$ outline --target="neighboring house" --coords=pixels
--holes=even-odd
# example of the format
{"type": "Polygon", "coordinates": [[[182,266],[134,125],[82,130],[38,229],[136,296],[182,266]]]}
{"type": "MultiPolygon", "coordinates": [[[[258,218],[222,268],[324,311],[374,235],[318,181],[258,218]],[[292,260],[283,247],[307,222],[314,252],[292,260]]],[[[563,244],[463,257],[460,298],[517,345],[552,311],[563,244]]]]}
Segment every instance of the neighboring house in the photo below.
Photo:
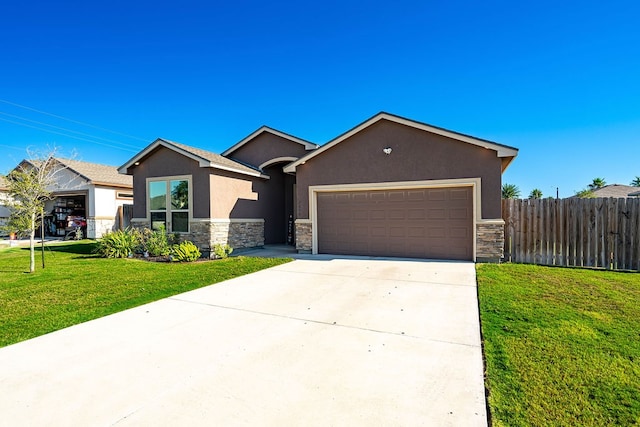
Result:
{"type": "Polygon", "coordinates": [[[640,196],[640,189],[637,187],[625,185],[617,184],[611,184],[598,189],[593,191],[593,197],[600,198],[619,198],[636,197],[640,196]]]}
{"type": "Polygon", "coordinates": [[[9,200],[8,189],[8,184],[3,176],[0,176],[0,235],[8,234],[1,227],[7,224],[10,215],[10,211],[4,204],[9,200]]]}
{"type": "Polygon", "coordinates": [[[169,231],[179,233],[202,248],[209,248],[218,243],[227,243],[237,249],[272,243],[294,243],[299,252],[473,260],[497,260],[502,256],[504,231],[501,216],[501,174],[518,153],[517,149],[389,114],[380,113],[320,147],[301,139],[264,126],[219,155],[162,139],[156,140],[118,169],[121,173],[132,175],[135,195],[133,225],[148,226],[164,223],[169,231]]]}
{"type": "MultiPolygon", "coordinates": [[[[56,236],[64,236],[77,226],[81,226],[86,237],[91,238],[100,238],[103,234],[115,230],[118,212],[121,206],[133,203],[133,189],[131,177],[119,174],[116,167],[68,159],[59,158],[55,160],[59,166],[53,176],[55,182],[51,189],[53,198],[45,203],[45,211],[48,215],[45,219],[45,234],[56,236]]],[[[19,165],[24,166],[31,163],[27,160],[23,160],[19,165]]]]}

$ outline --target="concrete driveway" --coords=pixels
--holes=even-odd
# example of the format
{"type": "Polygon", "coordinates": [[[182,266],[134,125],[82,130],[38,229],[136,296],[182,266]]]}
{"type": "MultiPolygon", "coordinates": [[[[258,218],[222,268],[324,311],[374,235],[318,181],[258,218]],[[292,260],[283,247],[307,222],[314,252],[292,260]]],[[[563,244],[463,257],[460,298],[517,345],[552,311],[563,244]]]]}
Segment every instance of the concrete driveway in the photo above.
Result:
{"type": "Polygon", "coordinates": [[[290,263],[163,300],[0,349],[0,425],[5,426],[164,426],[261,425],[342,426],[487,426],[474,265],[470,263],[319,256],[290,263]]]}

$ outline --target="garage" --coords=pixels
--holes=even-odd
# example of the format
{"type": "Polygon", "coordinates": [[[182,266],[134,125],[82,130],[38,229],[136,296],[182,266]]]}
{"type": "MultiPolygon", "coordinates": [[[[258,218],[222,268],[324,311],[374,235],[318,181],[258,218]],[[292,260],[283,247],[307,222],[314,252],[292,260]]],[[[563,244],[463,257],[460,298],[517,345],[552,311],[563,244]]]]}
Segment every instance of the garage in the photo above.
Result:
{"type": "Polygon", "coordinates": [[[296,176],[295,238],[297,251],[310,254],[322,253],[466,260],[478,262],[499,262],[504,252],[504,223],[501,210],[502,174],[519,152],[515,148],[386,113],[381,112],[286,166],[283,171],[296,176]]]}
{"type": "Polygon", "coordinates": [[[318,252],[332,254],[473,260],[474,246],[473,196],[472,187],[412,188],[317,192],[317,232],[318,252]]]}

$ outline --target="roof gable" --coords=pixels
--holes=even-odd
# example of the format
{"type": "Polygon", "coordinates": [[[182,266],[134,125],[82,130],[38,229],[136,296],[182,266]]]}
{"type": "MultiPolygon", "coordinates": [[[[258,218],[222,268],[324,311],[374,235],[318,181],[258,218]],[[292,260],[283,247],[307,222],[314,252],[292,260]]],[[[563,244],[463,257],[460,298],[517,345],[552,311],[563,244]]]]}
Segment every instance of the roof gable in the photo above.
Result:
{"type": "Polygon", "coordinates": [[[120,174],[128,174],[130,168],[140,162],[146,156],[159,147],[164,147],[191,159],[197,162],[201,168],[208,167],[256,177],[269,178],[257,170],[248,166],[215,153],[182,144],[164,139],[158,138],[135,156],[117,169],[120,174]]]}
{"type": "MultiPolygon", "coordinates": [[[[59,169],[68,171],[71,176],[75,176],[84,180],[87,184],[108,186],[132,188],[133,184],[131,177],[119,174],[116,166],[112,166],[88,162],[81,161],[73,159],[53,158],[59,169]]],[[[26,164],[33,165],[34,161],[24,159],[18,166],[26,164]]]]}
{"type": "Polygon", "coordinates": [[[280,137],[302,145],[308,151],[317,149],[319,147],[318,145],[294,136],[285,133],[274,129],[267,126],[263,126],[258,129],[222,153],[222,156],[228,156],[246,144],[250,142],[263,133],[267,132],[280,137]]]}
{"type": "Polygon", "coordinates": [[[425,131],[443,136],[477,146],[496,151],[497,156],[502,158],[502,171],[504,171],[519,151],[515,148],[452,131],[401,117],[387,113],[381,112],[339,136],[312,152],[285,167],[284,171],[288,173],[295,173],[296,166],[303,164],[307,161],[369,127],[381,120],[386,120],[425,131]]]}
{"type": "Polygon", "coordinates": [[[62,166],[86,179],[89,183],[96,185],[111,185],[132,187],[132,178],[130,177],[119,174],[116,166],[112,166],[93,163],[69,159],[57,159],[56,159],[62,166]]]}

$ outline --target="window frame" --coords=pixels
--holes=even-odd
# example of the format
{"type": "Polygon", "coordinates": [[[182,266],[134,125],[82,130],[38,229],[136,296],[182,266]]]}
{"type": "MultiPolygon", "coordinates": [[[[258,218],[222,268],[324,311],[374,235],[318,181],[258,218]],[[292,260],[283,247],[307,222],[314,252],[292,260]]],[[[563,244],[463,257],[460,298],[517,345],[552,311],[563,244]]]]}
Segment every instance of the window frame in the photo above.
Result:
{"type": "Polygon", "coordinates": [[[168,233],[186,234],[190,233],[190,227],[193,216],[193,184],[192,175],[176,175],[174,176],[146,177],[146,218],[148,223],[152,226],[151,219],[152,213],[157,212],[163,212],[165,215],[165,228],[168,233]],[[173,209],[171,202],[171,181],[187,181],[188,189],[188,205],[187,209],[173,209]],[[165,209],[151,209],[150,184],[153,182],[165,182],[165,209]],[[187,231],[173,231],[172,213],[187,212],[187,231]]]}

